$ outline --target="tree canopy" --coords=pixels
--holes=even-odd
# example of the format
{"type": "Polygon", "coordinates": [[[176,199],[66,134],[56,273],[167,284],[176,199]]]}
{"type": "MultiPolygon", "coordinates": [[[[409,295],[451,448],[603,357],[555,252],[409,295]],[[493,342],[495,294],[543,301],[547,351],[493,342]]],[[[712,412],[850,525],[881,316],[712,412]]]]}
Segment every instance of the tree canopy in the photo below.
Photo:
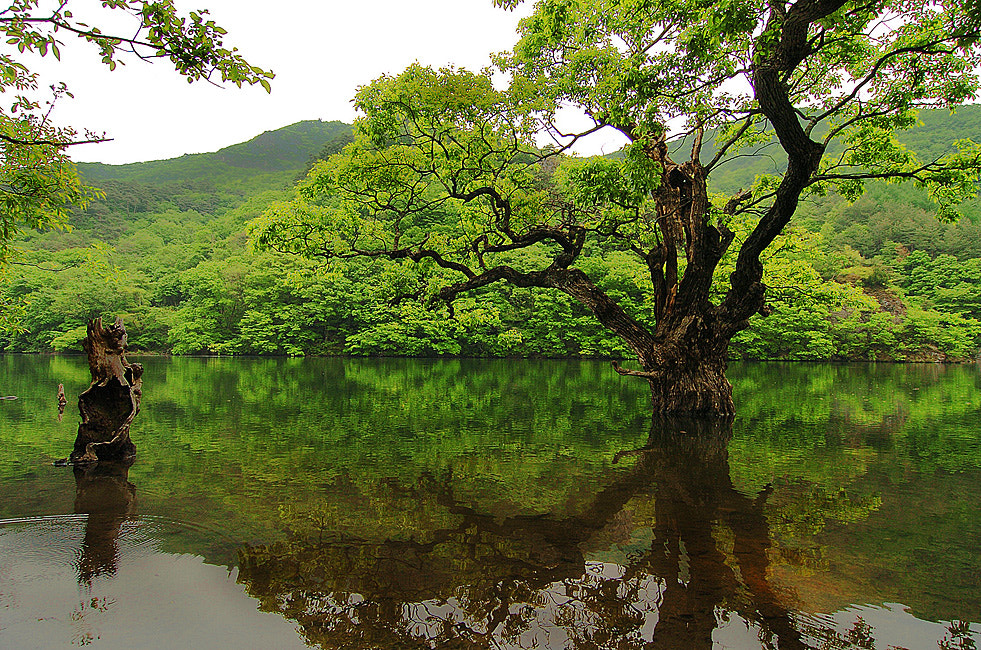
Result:
{"type": "Polygon", "coordinates": [[[111,69],[129,59],[167,59],[177,72],[190,82],[201,80],[241,84],[260,84],[269,92],[273,73],[248,63],[236,49],[224,45],[225,30],[209,18],[206,9],[181,14],[170,0],[103,0],[100,10],[82,9],[86,16],[78,17],[72,10],[79,5],[68,0],[14,0],[0,12],[0,28],[7,42],[0,51],[0,91],[5,97],[0,109],[0,264],[7,258],[10,239],[22,228],[65,227],[71,208],[87,204],[98,192],[82,183],[66,151],[71,145],[105,140],[105,136],[71,126],[52,124],[49,111],[55,102],[71,95],[68,85],[60,82],[47,93],[39,88],[39,78],[27,62],[30,55],[60,57],[65,35],[91,43],[101,61],[111,69]],[[89,21],[88,14],[115,27],[111,32],[89,21]]]}
{"type": "Polygon", "coordinates": [[[381,77],[357,92],[356,142],[312,169],[293,204],[279,206],[252,227],[258,246],[323,258],[380,257],[418,262],[434,269],[427,284],[407,293],[447,300],[499,281],[558,290],[581,302],[636,354],[641,370],[617,369],[650,380],[656,411],[732,412],[731,389],[724,376],[728,343],[756,312],[767,312],[762,256],[789,223],[803,197],[834,191],[855,200],[870,179],[913,183],[929,191],[941,219],[955,219],[957,203],[976,194],[981,148],[969,140],[952,141],[941,153],[922,158],[898,142],[895,133],[915,125],[919,108],[952,108],[973,99],[978,89],[979,29],[971,3],[960,1],[851,2],[843,0],[756,1],[540,0],[520,25],[517,45],[480,72],[412,66],[399,75],[381,77]],[[645,305],[629,313],[589,277],[586,259],[614,251],[632,253],[649,270],[645,305]],[[711,192],[711,173],[742,156],[779,156],[778,172],[758,176],[753,186],[726,195],[711,192]],[[576,143],[607,127],[618,130],[630,141],[619,157],[585,159],[568,155],[576,143]],[[562,110],[573,107],[589,117],[589,127],[571,131],[562,128],[562,110]]]}

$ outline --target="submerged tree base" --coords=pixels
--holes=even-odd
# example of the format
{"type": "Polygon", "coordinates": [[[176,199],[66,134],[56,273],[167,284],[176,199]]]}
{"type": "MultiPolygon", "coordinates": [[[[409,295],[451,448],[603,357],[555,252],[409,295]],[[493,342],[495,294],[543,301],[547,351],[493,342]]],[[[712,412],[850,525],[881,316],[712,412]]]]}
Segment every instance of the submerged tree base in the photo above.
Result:
{"type": "Polygon", "coordinates": [[[731,383],[726,378],[728,338],[710,331],[706,333],[696,332],[694,337],[688,328],[679,328],[672,340],[666,343],[652,339],[639,341],[633,346],[638,352],[638,359],[644,370],[623,369],[616,360],[611,364],[618,374],[646,379],[651,389],[651,407],[653,416],[712,416],[726,418],[735,414],[731,383]]]}
{"type": "Polygon", "coordinates": [[[723,418],[731,417],[736,412],[732,396],[732,387],[725,375],[725,364],[709,367],[704,363],[681,372],[660,372],[650,379],[652,399],[652,411],[654,415],[692,415],[715,416],[723,418]]]}

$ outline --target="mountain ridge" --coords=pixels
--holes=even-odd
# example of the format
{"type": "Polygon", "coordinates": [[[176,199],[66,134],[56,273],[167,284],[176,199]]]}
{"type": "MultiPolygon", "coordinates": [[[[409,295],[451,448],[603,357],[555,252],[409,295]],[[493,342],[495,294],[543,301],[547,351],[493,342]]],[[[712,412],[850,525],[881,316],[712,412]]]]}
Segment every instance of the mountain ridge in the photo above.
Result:
{"type": "MultiPolygon", "coordinates": [[[[265,131],[244,142],[231,145],[213,152],[189,154],[174,158],[114,165],[102,163],[78,163],[78,168],[87,182],[124,181],[158,184],[198,180],[205,174],[240,181],[253,174],[278,174],[300,172],[323,151],[324,145],[340,136],[352,134],[353,126],[339,121],[304,120],[277,129],[265,131]]],[[[925,109],[920,112],[918,125],[897,135],[898,139],[925,159],[944,154],[949,147],[951,133],[981,135],[981,105],[960,106],[956,111],[941,109],[925,109]]],[[[716,190],[731,191],[751,185],[756,174],[777,172],[782,167],[779,155],[772,157],[768,154],[729,162],[712,176],[716,190]]],[[[712,139],[707,137],[705,156],[714,152],[712,139]]]]}
{"type": "Polygon", "coordinates": [[[247,141],[231,145],[214,152],[187,154],[176,158],[112,165],[104,163],[77,163],[78,169],[86,182],[97,184],[108,181],[125,181],[149,184],[160,184],[195,180],[206,174],[229,180],[240,180],[254,174],[271,174],[294,173],[303,169],[321,150],[325,144],[340,135],[351,132],[352,126],[339,121],[303,120],[281,128],[263,132],[247,141]]]}

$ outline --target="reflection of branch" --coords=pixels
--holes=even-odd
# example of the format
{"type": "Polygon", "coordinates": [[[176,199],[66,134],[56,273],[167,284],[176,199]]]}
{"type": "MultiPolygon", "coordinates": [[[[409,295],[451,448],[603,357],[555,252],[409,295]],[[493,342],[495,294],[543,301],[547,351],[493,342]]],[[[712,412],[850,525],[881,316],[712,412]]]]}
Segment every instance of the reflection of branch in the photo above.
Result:
{"type": "Polygon", "coordinates": [[[653,452],[649,447],[646,447],[638,449],[630,450],[624,450],[616,452],[613,457],[612,464],[615,465],[623,458],[635,456],[642,456],[653,452]]]}
{"type": "Polygon", "coordinates": [[[777,637],[780,650],[803,650],[808,647],[804,642],[800,631],[794,627],[788,609],[780,602],[769,581],[769,550],[771,546],[770,529],[763,509],[773,490],[772,484],[767,484],[752,500],[736,491],[730,483],[730,499],[744,501],[745,505],[741,508],[730,511],[726,521],[734,533],[733,554],[737,559],[743,581],[752,596],[753,611],[745,613],[751,617],[759,617],[761,627],[777,637]]]}
{"type": "Polygon", "coordinates": [[[763,509],[773,489],[769,484],[753,498],[742,494],[731,483],[727,449],[732,421],[680,419],[654,422],[645,447],[616,453],[613,462],[637,456],[637,463],[616,473],[576,514],[560,519],[547,515],[528,517],[485,514],[454,496],[454,476],[425,474],[407,488],[386,481],[401,497],[422,503],[433,501],[459,520],[425,535],[429,540],[340,541],[323,544],[285,542],[242,550],[240,576],[249,592],[265,606],[297,620],[309,640],[333,647],[379,647],[384,638],[394,647],[447,647],[459,641],[475,648],[519,645],[523,634],[556,627],[574,639],[616,634],[622,647],[709,649],[721,609],[738,614],[779,650],[804,650],[800,632],[768,583],[770,533],[763,509]],[[592,570],[584,553],[602,544],[632,517],[630,504],[649,500],[653,506],[653,543],[629,554],[616,578],[592,570]],[[731,552],[716,533],[718,526],[728,526],[734,537],[731,552]],[[644,630],[656,613],[653,641],[646,642],[644,630]],[[359,597],[357,612],[348,606],[354,593],[359,597]]]}

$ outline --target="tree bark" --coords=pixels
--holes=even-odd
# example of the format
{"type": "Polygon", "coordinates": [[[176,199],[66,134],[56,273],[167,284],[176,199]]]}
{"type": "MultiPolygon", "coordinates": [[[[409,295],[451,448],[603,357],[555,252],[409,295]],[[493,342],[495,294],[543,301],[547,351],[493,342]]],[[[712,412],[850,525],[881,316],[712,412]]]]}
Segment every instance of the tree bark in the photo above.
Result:
{"type": "Polygon", "coordinates": [[[653,415],[705,415],[728,417],[735,413],[731,384],[726,377],[728,362],[728,345],[732,334],[715,315],[712,305],[706,305],[702,311],[668,319],[659,323],[655,334],[630,343],[643,370],[624,369],[615,361],[612,366],[622,375],[639,377],[647,380],[651,389],[653,415]]]}
{"type": "Polygon", "coordinates": [[[79,409],[82,421],[79,427],[71,459],[74,464],[103,460],[118,461],[128,459],[135,455],[136,448],[130,437],[130,425],[140,408],[143,368],[141,364],[129,364],[125,358],[127,335],[121,317],[112,325],[103,328],[101,317],[89,323],[84,348],[87,353],[92,379],[89,388],[79,396],[79,409]]]}
{"type": "Polygon", "coordinates": [[[727,360],[723,357],[702,357],[682,356],[660,366],[649,379],[652,401],[652,410],[654,414],[663,415],[694,414],[727,417],[735,413],[731,383],[726,379],[727,360]]]}

